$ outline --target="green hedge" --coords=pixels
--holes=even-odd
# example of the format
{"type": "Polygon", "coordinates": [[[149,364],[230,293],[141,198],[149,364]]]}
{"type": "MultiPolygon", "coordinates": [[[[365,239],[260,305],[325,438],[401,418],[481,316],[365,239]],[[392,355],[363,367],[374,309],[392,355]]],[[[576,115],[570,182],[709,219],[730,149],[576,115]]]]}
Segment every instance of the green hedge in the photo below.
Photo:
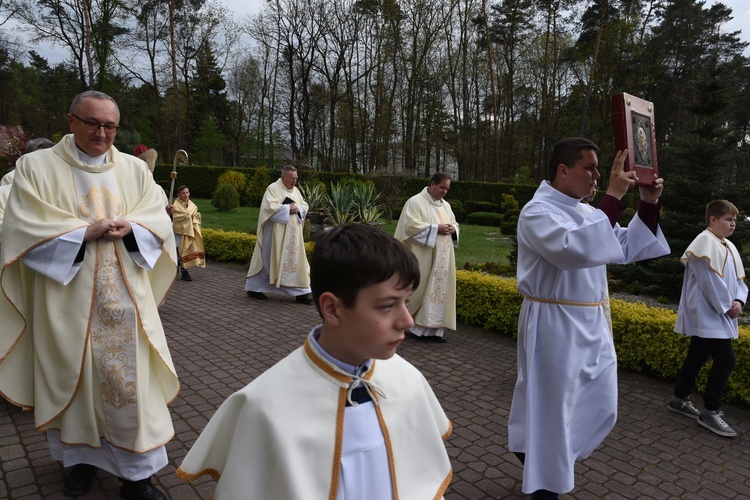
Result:
{"type": "Polygon", "coordinates": [[[500,227],[502,221],[504,216],[502,214],[491,212],[480,212],[469,213],[466,217],[466,222],[469,224],[487,226],[500,227]]]}
{"type": "MultiPolygon", "coordinates": [[[[676,316],[675,311],[612,299],[611,308],[615,342],[620,368],[651,374],[663,379],[671,380],[675,378],[686,355],[689,338],[673,332],[676,316]]],[[[491,275],[476,271],[458,270],[456,279],[457,293],[457,317],[462,322],[513,337],[517,336],[518,317],[523,298],[517,290],[515,279],[491,275]]],[[[235,261],[249,263],[256,241],[255,235],[204,228],[203,235],[207,257],[222,261],[235,261]]],[[[737,363],[726,392],[726,401],[750,403],[750,326],[740,325],[740,339],[735,344],[737,363]]],[[[698,380],[698,390],[704,390],[708,368],[704,368],[698,380]]],[[[305,248],[309,259],[314,245],[308,241],[305,248]]]]}
{"type": "MultiPolygon", "coordinates": [[[[204,242],[206,256],[215,260],[223,262],[237,262],[249,264],[251,260],[257,239],[255,235],[231,231],[225,231],[218,229],[202,228],[202,234],[204,242]]],[[[306,253],[309,261],[314,246],[313,242],[305,242],[306,253]]]]}

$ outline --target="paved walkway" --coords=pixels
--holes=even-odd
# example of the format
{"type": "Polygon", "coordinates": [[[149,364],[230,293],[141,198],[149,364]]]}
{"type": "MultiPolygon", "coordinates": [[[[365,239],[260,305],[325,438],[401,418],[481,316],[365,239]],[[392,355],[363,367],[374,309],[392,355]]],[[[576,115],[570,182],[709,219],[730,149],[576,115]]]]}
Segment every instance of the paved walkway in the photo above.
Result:
{"type": "MultiPolygon", "coordinates": [[[[193,283],[177,281],[161,313],[182,385],[181,394],[172,406],[176,435],[168,446],[170,464],[156,476],[156,482],[173,500],[211,498],[214,482],[206,478],[192,484],[183,483],[173,472],[218,406],[229,396],[302,343],[307,333],[319,320],[314,308],[281,297],[262,302],[250,299],[243,293],[244,266],[209,262],[208,269],[192,271],[193,283]]],[[[736,440],[715,436],[688,419],[671,413],[665,408],[672,391],[668,384],[630,373],[620,373],[620,416],[616,428],[592,456],[577,465],[576,488],[563,499],[729,499],[750,498],[750,411],[732,406],[726,408],[728,422],[741,434],[736,440]]],[[[398,352],[423,371],[453,422],[454,432],[448,443],[455,476],[445,499],[521,499],[521,468],[513,455],[507,452],[507,420],[515,377],[515,342],[505,337],[460,324],[459,331],[448,336],[448,344],[424,343],[409,337],[398,352]]],[[[0,401],[0,498],[62,498],[63,471],[59,464],[50,460],[44,435],[34,431],[32,416],[0,401]]],[[[118,498],[119,481],[111,475],[99,471],[97,481],[86,499],[118,498]]]]}

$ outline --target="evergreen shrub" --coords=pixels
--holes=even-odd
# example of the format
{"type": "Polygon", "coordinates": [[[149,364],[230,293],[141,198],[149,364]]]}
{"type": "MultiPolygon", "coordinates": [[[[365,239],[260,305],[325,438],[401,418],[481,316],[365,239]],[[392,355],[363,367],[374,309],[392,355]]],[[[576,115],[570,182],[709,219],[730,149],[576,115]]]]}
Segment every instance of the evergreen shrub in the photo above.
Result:
{"type": "Polygon", "coordinates": [[[260,206],[266,189],[271,183],[269,170],[265,167],[258,167],[247,184],[244,194],[250,206],[260,206]]]}
{"type": "Polygon", "coordinates": [[[515,279],[503,278],[474,271],[456,270],[456,308],[458,319],[468,324],[479,326],[487,330],[496,331],[515,338],[517,334],[518,315],[523,298],[517,291],[515,279]]]}
{"type": "Polygon", "coordinates": [[[212,200],[212,205],[221,211],[229,211],[240,207],[239,194],[235,186],[228,184],[219,184],[214,192],[212,200]]]}
{"type": "Polygon", "coordinates": [[[500,196],[502,200],[500,204],[500,208],[502,213],[506,213],[509,211],[515,211],[517,215],[520,211],[520,204],[512,194],[504,193],[500,196]]]}
{"type": "Polygon", "coordinates": [[[520,210],[516,209],[510,209],[504,213],[500,225],[501,233],[504,235],[517,235],[517,227],[518,219],[520,214],[520,210]]]}
{"type": "Polygon", "coordinates": [[[464,202],[464,206],[468,215],[476,212],[498,212],[499,206],[493,202],[483,201],[475,201],[469,200],[464,202]]]}
{"type": "Polygon", "coordinates": [[[225,172],[219,176],[218,181],[219,184],[229,184],[234,186],[239,194],[244,190],[246,183],[246,178],[244,174],[235,170],[230,170],[225,172]]]}
{"type": "MultiPolygon", "coordinates": [[[[212,259],[223,262],[239,262],[249,264],[251,260],[257,240],[256,235],[232,231],[225,231],[218,229],[202,228],[202,232],[204,243],[206,256],[212,259]]],[[[305,247],[308,260],[310,259],[315,245],[311,242],[306,242],[305,247]]]]}
{"type": "Polygon", "coordinates": [[[460,224],[466,221],[467,214],[462,201],[457,199],[453,199],[448,202],[449,203],[457,222],[460,224]]]}
{"type": "Polygon", "coordinates": [[[212,259],[222,262],[241,262],[249,264],[257,240],[255,235],[232,231],[228,231],[206,228],[202,228],[202,233],[205,249],[206,256],[212,259]]]}
{"type": "Polygon", "coordinates": [[[500,214],[492,212],[474,212],[468,214],[466,218],[466,223],[469,224],[487,226],[500,227],[502,220],[503,216],[500,214]]]}

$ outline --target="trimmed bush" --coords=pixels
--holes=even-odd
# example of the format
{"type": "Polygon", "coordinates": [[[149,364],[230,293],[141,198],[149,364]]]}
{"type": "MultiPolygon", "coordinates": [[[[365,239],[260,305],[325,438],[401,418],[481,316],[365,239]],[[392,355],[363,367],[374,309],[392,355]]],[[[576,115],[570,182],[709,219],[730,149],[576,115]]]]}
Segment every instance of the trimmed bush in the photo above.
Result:
{"type": "Polygon", "coordinates": [[[515,338],[517,334],[518,316],[523,298],[517,291],[515,279],[502,278],[473,271],[458,270],[456,278],[457,293],[456,302],[456,308],[459,319],[465,323],[481,327],[488,330],[496,331],[515,338]]]}
{"type": "Polygon", "coordinates": [[[517,227],[518,219],[520,214],[520,210],[516,209],[510,209],[503,214],[500,226],[501,233],[505,235],[517,235],[517,227]]]}
{"type": "Polygon", "coordinates": [[[239,194],[244,190],[246,183],[246,178],[244,174],[235,170],[230,170],[225,172],[219,176],[218,181],[219,184],[229,184],[234,186],[239,194]]]}
{"type": "Polygon", "coordinates": [[[240,206],[239,199],[239,194],[235,186],[228,184],[219,184],[214,192],[212,200],[212,205],[221,211],[229,211],[237,208],[240,206]]]}
{"type": "Polygon", "coordinates": [[[469,200],[464,202],[464,207],[469,214],[477,212],[491,212],[498,213],[499,206],[493,202],[483,201],[475,201],[469,200]]]}
{"type": "Polygon", "coordinates": [[[490,212],[476,212],[472,213],[469,213],[466,219],[466,224],[480,225],[487,226],[500,227],[503,217],[501,214],[490,212]]]}
{"type": "Polygon", "coordinates": [[[251,179],[247,184],[244,194],[247,199],[250,206],[260,206],[266,189],[271,183],[269,170],[264,167],[258,167],[255,171],[251,179]]]}
{"type": "Polygon", "coordinates": [[[457,223],[462,223],[466,221],[467,214],[463,204],[461,201],[462,200],[454,199],[448,202],[450,205],[456,219],[457,223]]]}
{"type": "Polygon", "coordinates": [[[500,204],[501,212],[506,213],[509,211],[520,211],[520,207],[519,203],[516,199],[512,194],[503,193],[501,196],[502,200],[500,204]]]}
{"type": "Polygon", "coordinates": [[[205,249],[206,256],[212,259],[223,262],[241,262],[249,264],[256,242],[256,236],[250,234],[231,231],[218,230],[207,228],[202,228],[202,233],[205,249]]]}
{"type": "MultiPolygon", "coordinates": [[[[256,245],[257,240],[256,235],[232,231],[225,231],[218,229],[202,228],[202,232],[204,243],[206,256],[212,259],[223,262],[240,262],[249,265],[256,245]]],[[[311,242],[306,242],[305,247],[308,261],[310,258],[315,245],[311,242]]]]}

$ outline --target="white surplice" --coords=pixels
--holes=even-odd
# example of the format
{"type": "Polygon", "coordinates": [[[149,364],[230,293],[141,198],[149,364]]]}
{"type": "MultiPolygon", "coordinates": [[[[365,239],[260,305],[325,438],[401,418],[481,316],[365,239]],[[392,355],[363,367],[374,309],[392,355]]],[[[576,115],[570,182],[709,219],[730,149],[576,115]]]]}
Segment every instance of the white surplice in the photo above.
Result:
{"type": "Polygon", "coordinates": [[[718,339],[738,339],[738,320],[729,316],[726,312],[731,310],[733,300],[740,300],[743,304],[747,304],[748,288],[744,281],[745,276],[744,267],[737,249],[732,242],[725,238],[721,238],[707,228],[696,237],[682,256],[681,261],[685,267],[682,290],[675,328],[675,332],[690,336],[718,339]]]}
{"type": "Polygon", "coordinates": [[[607,288],[606,263],[627,263],[668,254],[670,249],[659,227],[655,236],[636,214],[627,229],[616,225],[613,229],[606,214],[558,191],[545,181],[521,212],[518,224],[518,257],[517,288],[525,297],[519,317],[517,362],[518,374],[508,424],[509,450],[526,453],[523,480],[523,492],[529,493],[542,489],[564,494],[574,488],[574,461],[589,455],[603,440],[615,424],[617,409],[616,353],[602,305],[607,288]]]}

